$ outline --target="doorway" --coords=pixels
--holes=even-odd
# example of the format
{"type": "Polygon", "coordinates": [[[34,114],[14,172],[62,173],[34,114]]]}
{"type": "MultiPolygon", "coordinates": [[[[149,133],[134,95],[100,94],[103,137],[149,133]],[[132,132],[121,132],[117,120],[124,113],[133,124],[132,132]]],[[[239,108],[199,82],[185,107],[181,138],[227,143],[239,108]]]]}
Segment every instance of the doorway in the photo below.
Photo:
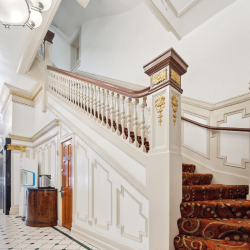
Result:
{"type": "Polygon", "coordinates": [[[72,190],[73,180],[72,167],[73,169],[72,162],[72,139],[71,139],[63,143],[62,144],[62,186],[61,190],[62,196],[62,225],[70,230],[72,226],[72,190]]]}

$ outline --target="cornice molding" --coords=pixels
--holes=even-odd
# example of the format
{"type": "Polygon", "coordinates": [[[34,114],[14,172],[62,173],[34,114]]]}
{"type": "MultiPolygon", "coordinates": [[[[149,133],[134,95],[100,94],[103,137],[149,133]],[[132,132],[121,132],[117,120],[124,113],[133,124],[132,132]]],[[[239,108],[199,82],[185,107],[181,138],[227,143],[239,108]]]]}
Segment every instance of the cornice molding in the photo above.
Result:
{"type": "Polygon", "coordinates": [[[23,141],[29,142],[33,142],[35,141],[52,129],[57,126],[59,126],[60,122],[58,119],[56,119],[54,120],[39,131],[33,136],[31,137],[24,137],[22,136],[9,134],[8,137],[12,139],[23,141]]]}
{"type": "Polygon", "coordinates": [[[25,99],[33,101],[42,89],[42,85],[38,90],[33,97],[26,96],[12,91],[10,91],[10,95],[15,95],[25,99]]]}
{"type": "Polygon", "coordinates": [[[31,93],[18,88],[11,85],[5,83],[1,91],[0,97],[1,103],[0,107],[1,113],[2,114],[4,115],[7,105],[10,99],[10,97],[12,97],[11,99],[13,102],[17,102],[20,103],[34,107],[34,101],[35,99],[41,91],[42,90],[42,86],[39,84],[33,89],[31,93]]]}

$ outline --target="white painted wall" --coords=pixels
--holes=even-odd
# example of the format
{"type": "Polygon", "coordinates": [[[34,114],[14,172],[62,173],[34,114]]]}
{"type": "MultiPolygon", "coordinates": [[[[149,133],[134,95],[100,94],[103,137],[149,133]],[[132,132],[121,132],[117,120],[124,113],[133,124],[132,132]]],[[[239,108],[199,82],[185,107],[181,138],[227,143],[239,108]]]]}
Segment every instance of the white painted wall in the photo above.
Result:
{"type": "Polygon", "coordinates": [[[125,245],[134,249],[143,250],[149,249],[148,240],[148,229],[149,207],[148,200],[139,192],[120,174],[106,161],[101,157],[87,144],[77,136],[75,136],[75,158],[74,175],[75,179],[74,192],[74,217],[73,232],[80,228],[83,233],[86,229],[97,235],[100,234],[118,242],[122,245],[125,245]]]}
{"type": "Polygon", "coordinates": [[[49,30],[55,33],[55,36],[53,40],[52,51],[52,63],[57,67],[64,70],[70,71],[70,52],[71,48],[69,42],[69,38],[63,33],[60,30],[53,26],[50,26],[49,30]]]}
{"type": "Polygon", "coordinates": [[[184,75],[182,85],[185,96],[196,98],[206,101],[215,102],[248,92],[250,57],[250,48],[248,45],[250,42],[250,22],[248,10],[250,7],[250,1],[238,0],[199,27],[179,41],[171,33],[166,31],[144,4],[141,4],[130,11],[119,15],[90,20],[82,25],[81,45],[81,65],[80,70],[130,82],[146,86],[149,86],[149,77],[143,73],[143,65],[171,47],[173,47],[189,65],[188,73],[184,75]]]}
{"type": "Polygon", "coordinates": [[[12,134],[16,135],[20,135],[26,137],[30,137],[34,135],[40,130],[47,125],[56,118],[49,110],[46,113],[42,112],[42,101],[40,100],[35,107],[33,107],[14,102],[12,103],[13,111],[12,134]]]}

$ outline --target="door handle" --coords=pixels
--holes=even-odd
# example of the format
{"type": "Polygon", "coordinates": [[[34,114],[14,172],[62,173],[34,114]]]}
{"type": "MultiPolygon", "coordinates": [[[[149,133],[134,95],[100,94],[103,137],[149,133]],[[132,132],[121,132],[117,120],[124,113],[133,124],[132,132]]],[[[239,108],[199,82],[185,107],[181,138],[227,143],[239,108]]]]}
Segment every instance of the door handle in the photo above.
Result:
{"type": "Polygon", "coordinates": [[[61,198],[65,197],[64,196],[64,191],[65,193],[64,188],[65,187],[61,186],[61,190],[59,191],[61,194],[61,198]]]}

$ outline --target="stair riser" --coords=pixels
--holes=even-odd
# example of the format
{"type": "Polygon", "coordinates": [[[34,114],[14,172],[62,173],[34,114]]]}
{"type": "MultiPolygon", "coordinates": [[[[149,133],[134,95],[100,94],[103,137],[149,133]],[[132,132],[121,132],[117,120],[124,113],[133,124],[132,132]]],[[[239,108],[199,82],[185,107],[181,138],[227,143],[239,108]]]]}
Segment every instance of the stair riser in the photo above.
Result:
{"type": "Polygon", "coordinates": [[[250,219],[250,202],[246,201],[238,204],[234,204],[230,203],[230,199],[227,203],[209,204],[205,202],[195,203],[182,203],[180,207],[181,211],[182,218],[237,218],[250,219]]]}
{"type": "Polygon", "coordinates": [[[210,185],[213,177],[211,174],[204,174],[186,173],[182,173],[182,185],[210,185]]]}
{"type": "Polygon", "coordinates": [[[235,220],[235,222],[231,224],[230,220],[221,220],[215,221],[217,220],[201,219],[179,219],[178,221],[179,235],[187,235],[199,237],[203,237],[205,239],[217,239],[240,242],[245,242],[250,243],[250,224],[244,223],[245,221],[241,221],[235,220]]]}
{"type": "Polygon", "coordinates": [[[236,250],[249,250],[250,248],[250,243],[244,243],[231,241],[215,240],[203,240],[205,239],[200,237],[184,236],[176,236],[174,240],[175,249],[178,250],[211,250],[209,249],[231,250],[235,249],[236,250]]]}
{"type": "Polygon", "coordinates": [[[194,166],[196,165],[190,164],[182,164],[182,172],[194,173],[196,167],[194,166]]]}
{"type": "Polygon", "coordinates": [[[204,201],[209,200],[230,199],[245,198],[248,193],[248,186],[244,185],[240,185],[242,186],[220,187],[222,188],[218,187],[209,186],[205,188],[204,187],[194,186],[191,187],[187,186],[183,186],[183,202],[186,201],[204,201]]]}

